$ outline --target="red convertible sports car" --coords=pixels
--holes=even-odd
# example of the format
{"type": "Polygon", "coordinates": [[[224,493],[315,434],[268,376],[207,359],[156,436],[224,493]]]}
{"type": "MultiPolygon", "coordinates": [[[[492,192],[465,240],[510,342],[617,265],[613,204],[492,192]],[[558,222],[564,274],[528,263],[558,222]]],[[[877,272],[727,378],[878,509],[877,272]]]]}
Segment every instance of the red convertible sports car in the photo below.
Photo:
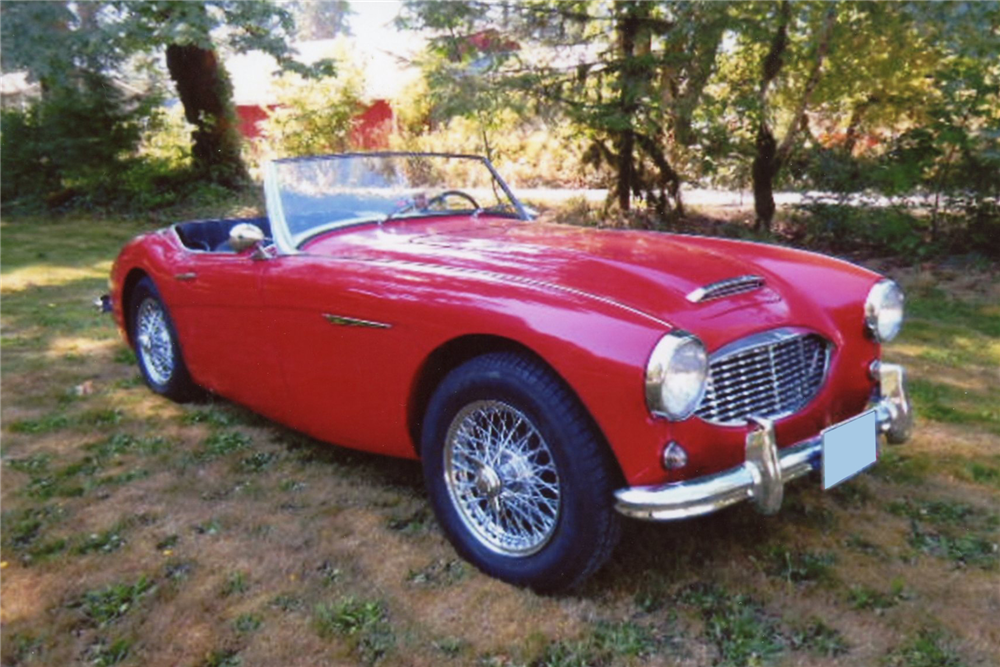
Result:
{"type": "Polygon", "coordinates": [[[881,362],[881,344],[897,335],[903,319],[903,295],[892,281],[843,261],[774,246],[691,236],[590,229],[535,222],[486,159],[461,155],[380,153],[279,160],[266,166],[267,218],[186,222],[138,237],[123,249],[111,272],[112,293],[105,299],[153,392],[184,401],[207,389],[322,440],[367,451],[422,460],[430,502],[443,529],[460,554],[491,576],[546,592],[572,587],[598,569],[616,546],[622,516],[661,521],[699,516],[748,499],[766,514],[779,511],[785,483],[816,469],[826,489],[875,462],[880,436],[899,443],[907,438],[912,418],[902,367],[881,362]]]}

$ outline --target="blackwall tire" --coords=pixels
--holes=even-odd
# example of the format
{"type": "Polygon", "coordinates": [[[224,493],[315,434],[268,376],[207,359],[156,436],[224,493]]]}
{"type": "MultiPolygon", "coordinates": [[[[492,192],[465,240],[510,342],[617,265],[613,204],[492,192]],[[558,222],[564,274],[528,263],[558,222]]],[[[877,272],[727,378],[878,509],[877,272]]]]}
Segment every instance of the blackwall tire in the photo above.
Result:
{"type": "Polygon", "coordinates": [[[619,484],[619,472],[606,446],[576,397],[553,371],[525,355],[504,352],[479,356],[452,371],[441,383],[430,400],[422,432],[422,455],[426,486],[438,521],[459,554],[487,574],[510,583],[547,593],[564,591],[581,583],[607,562],[620,536],[620,518],[613,508],[613,493],[619,484]]]}
{"type": "Polygon", "coordinates": [[[145,277],[138,282],[129,301],[128,321],[130,334],[141,373],[146,383],[154,392],[178,402],[186,402],[198,399],[202,394],[201,390],[192,380],[183,357],[177,334],[168,310],[151,278],[145,277]]]}

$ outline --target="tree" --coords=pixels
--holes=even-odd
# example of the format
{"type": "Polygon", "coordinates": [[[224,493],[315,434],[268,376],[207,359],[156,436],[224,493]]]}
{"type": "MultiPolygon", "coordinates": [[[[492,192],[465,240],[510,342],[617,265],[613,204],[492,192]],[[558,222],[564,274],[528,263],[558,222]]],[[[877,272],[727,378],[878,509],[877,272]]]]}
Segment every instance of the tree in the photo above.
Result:
{"type": "Polygon", "coordinates": [[[332,75],[332,62],[322,61],[309,68],[295,61],[289,43],[295,27],[291,13],[284,7],[269,1],[241,2],[230,0],[191,2],[168,0],[137,2],[122,0],[104,3],[56,2],[33,3],[3,2],[3,43],[5,71],[25,69],[46,88],[67,84],[84,72],[109,77],[119,73],[129,60],[139,55],[165,52],[168,67],[189,121],[196,127],[192,135],[192,153],[196,175],[233,187],[244,181],[246,173],[240,154],[240,138],[235,128],[231,85],[217,53],[219,44],[238,52],[261,50],[273,56],[281,68],[309,75],[332,75]]]}
{"type": "Polygon", "coordinates": [[[330,39],[340,35],[351,35],[349,17],[352,13],[349,2],[345,0],[291,0],[287,6],[295,18],[297,39],[304,41],[330,39]]]}
{"type": "Polygon", "coordinates": [[[141,139],[141,127],[149,122],[153,98],[141,99],[118,85],[108,74],[122,64],[122,55],[92,34],[97,4],[72,5],[67,2],[6,2],[0,5],[0,34],[4,71],[23,71],[40,84],[41,98],[24,111],[4,109],[0,134],[4,158],[3,199],[8,202],[22,198],[44,199],[51,205],[59,206],[86,191],[92,201],[101,199],[127,168],[128,159],[141,139]]]}
{"type": "Polygon", "coordinates": [[[165,49],[167,65],[185,110],[185,117],[195,128],[192,134],[192,157],[198,175],[231,187],[239,185],[247,178],[240,152],[240,137],[237,131],[232,100],[232,86],[217,53],[216,40],[221,38],[228,47],[238,52],[260,50],[272,55],[283,68],[309,74],[318,72],[331,73],[331,63],[325,62],[311,70],[294,61],[289,42],[295,28],[294,19],[288,10],[270,1],[240,2],[223,0],[208,2],[185,2],[177,0],[157,0],[148,2],[117,2],[118,20],[114,22],[122,33],[129,36],[129,46],[135,50],[165,49]]]}
{"type": "Polygon", "coordinates": [[[538,1],[522,3],[457,2],[453,3],[407,2],[402,25],[429,29],[437,35],[433,46],[460,67],[430,69],[436,94],[459,113],[481,117],[484,130],[499,108],[518,103],[540,114],[557,113],[571,122],[591,140],[586,159],[593,165],[608,167],[614,175],[611,198],[622,211],[629,211],[635,197],[644,198],[663,218],[681,211],[680,188],[682,177],[670,160],[672,145],[692,146],[697,138],[691,120],[711,71],[724,30],[725,7],[705,7],[701,3],[591,2],[538,1]],[[494,35],[491,44],[517,44],[504,55],[472,47],[485,35],[494,35]]]}
{"type": "Polygon", "coordinates": [[[775,205],[773,193],[775,179],[782,167],[787,163],[803,125],[812,96],[818,86],[827,54],[830,48],[837,15],[837,4],[823,6],[822,18],[818,21],[807,15],[803,17],[806,23],[812,23],[810,38],[806,43],[811,52],[804,81],[799,89],[784,132],[779,143],[774,130],[771,93],[774,84],[789,58],[790,34],[794,18],[792,4],[787,0],[782,0],[775,10],[773,32],[766,52],[761,61],[755,124],[755,153],[752,166],[754,201],[757,228],[769,231],[775,212],[775,205]]]}

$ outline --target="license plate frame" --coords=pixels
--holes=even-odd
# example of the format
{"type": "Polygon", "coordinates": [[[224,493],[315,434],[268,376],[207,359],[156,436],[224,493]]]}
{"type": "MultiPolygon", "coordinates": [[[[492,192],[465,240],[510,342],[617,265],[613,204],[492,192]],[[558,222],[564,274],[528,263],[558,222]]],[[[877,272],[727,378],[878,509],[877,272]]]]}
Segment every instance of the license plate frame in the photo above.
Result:
{"type": "Polygon", "coordinates": [[[822,467],[823,489],[828,490],[858,474],[876,462],[878,450],[877,441],[877,420],[875,410],[869,410],[852,418],[829,427],[822,431],[822,467]]]}

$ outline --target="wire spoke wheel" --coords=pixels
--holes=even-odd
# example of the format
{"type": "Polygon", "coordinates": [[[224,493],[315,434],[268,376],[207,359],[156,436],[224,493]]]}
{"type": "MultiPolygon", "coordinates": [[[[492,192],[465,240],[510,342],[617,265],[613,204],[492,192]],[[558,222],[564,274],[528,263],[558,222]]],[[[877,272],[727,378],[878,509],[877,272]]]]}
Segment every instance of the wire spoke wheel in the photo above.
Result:
{"type": "Polygon", "coordinates": [[[174,349],[171,333],[163,307],[157,299],[149,297],[141,302],[136,319],[136,342],[140,352],[140,359],[144,369],[152,381],[160,385],[166,385],[170,380],[175,368],[174,349]]]}
{"type": "Polygon", "coordinates": [[[536,553],[550,541],[559,518],[561,498],[559,473],[548,445],[531,420],[514,407],[500,401],[477,401],[467,405],[456,414],[447,433],[444,450],[445,482],[451,499],[465,525],[482,544],[494,552],[510,556],[526,556],[536,553]]]}

